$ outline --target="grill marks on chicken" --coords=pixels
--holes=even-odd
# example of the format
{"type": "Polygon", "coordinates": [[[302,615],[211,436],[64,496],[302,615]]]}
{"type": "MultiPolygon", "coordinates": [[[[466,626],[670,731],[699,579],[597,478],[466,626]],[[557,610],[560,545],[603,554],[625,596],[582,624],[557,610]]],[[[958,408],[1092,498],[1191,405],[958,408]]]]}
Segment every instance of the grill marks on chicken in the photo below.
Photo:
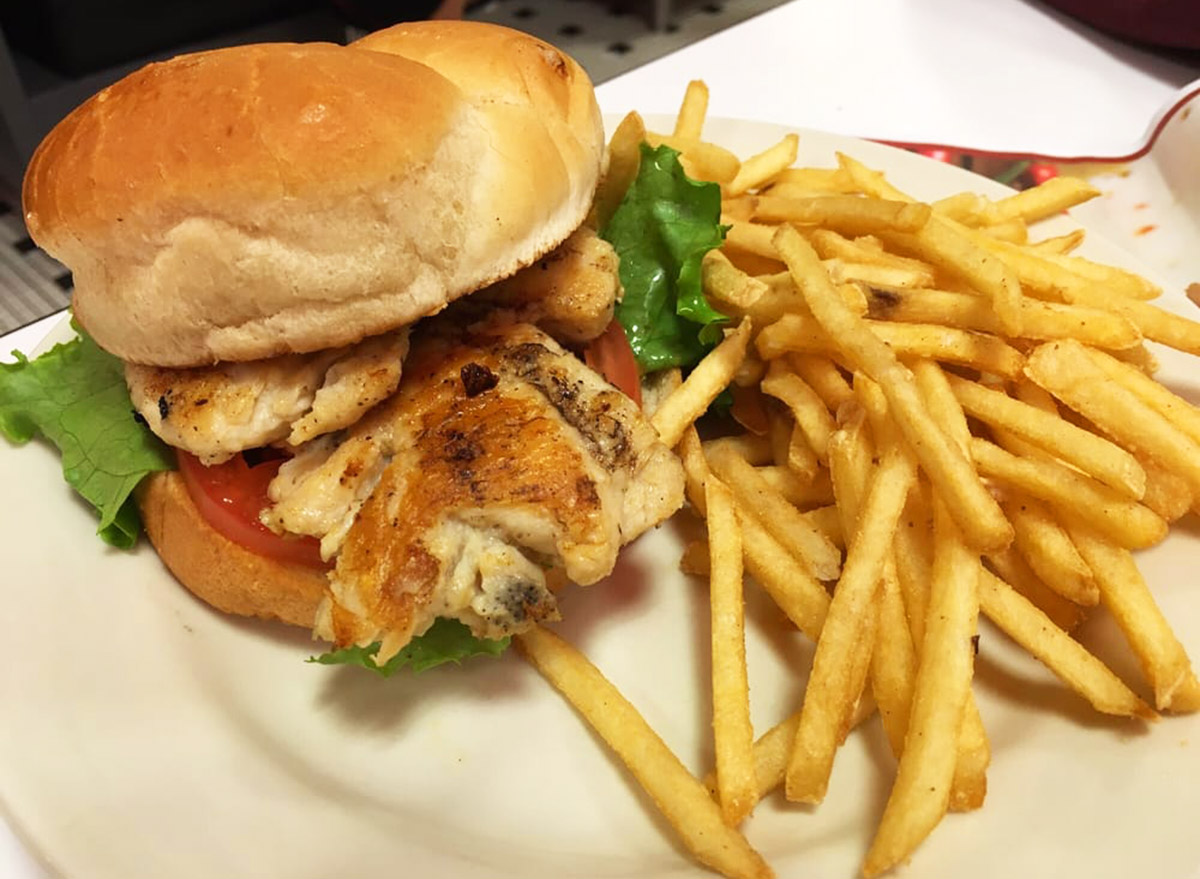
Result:
{"type": "Polygon", "coordinates": [[[463,332],[443,318],[424,327],[408,358],[401,389],[350,431],[341,445],[286,464],[271,492],[279,501],[266,517],[274,526],[319,536],[327,554],[338,553],[329,595],[317,621],[317,634],[341,644],[383,642],[378,658],[383,662],[441,616],[460,619],[481,637],[501,637],[558,615],[551,584],[562,577],[587,585],[611,573],[620,546],[672,514],[682,504],[683,469],[634,404],[543,333],[528,324],[492,325],[463,332]]]}
{"type": "Polygon", "coordinates": [[[165,368],[126,363],[126,379],[134,406],[154,432],[169,444],[195,454],[206,464],[217,464],[244,450],[281,442],[297,445],[353,424],[363,413],[392,394],[399,385],[402,364],[408,347],[408,330],[403,330],[368,338],[353,346],[305,354],[291,354],[264,360],[191,368],[165,368]]]}

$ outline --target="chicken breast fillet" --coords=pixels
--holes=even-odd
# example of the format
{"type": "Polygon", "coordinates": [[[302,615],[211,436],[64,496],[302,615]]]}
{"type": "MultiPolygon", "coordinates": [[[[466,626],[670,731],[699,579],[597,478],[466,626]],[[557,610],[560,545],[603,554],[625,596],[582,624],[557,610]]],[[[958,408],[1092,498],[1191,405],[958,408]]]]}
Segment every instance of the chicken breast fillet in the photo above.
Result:
{"type": "Polygon", "coordinates": [[[559,341],[570,344],[585,343],[599,336],[613,319],[615,301],[620,298],[619,261],[614,248],[589,227],[580,227],[564,243],[541,259],[513,276],[476,293],[465,302],[473,306],[486,302],[510,309],[521,320],[535,324],[559,341]]]}
{"type": "Polygon", "coordinates": [[[399,391],[349,431],[340,443],[322,439],[284,466],[270,491],[275,504],[263,517],[273,527],[321,537],[326,556],[337,555],[328,596],[317,619],[316,633],[342,646],[383,642],[376,659],[384,662],[441,616],[461,620],[479,637],[499,638],[558,615],[551,584],[563,577],[586,586],[611,573],[621,546],[674,513],[683,503],[683,471],[634,403],[529,323],[493,323],[464,330],[445,318],[425,324],[409,355],[399,391]]]}
{"type": "Polygon", "coordinates": [[[357,421],[369,408],[392,394],[397,389],[408,344],[408,329],[367,338],[353,346],[310,353],[285,355],[265,360],[191,368],[166,368],[127,363],[125,374],[133,404],[152,431],[169,444],[198,456],[206,464],[217,464],[244,450],[281,442],[298,445],[324,433],[340,430],[357,421]]]}

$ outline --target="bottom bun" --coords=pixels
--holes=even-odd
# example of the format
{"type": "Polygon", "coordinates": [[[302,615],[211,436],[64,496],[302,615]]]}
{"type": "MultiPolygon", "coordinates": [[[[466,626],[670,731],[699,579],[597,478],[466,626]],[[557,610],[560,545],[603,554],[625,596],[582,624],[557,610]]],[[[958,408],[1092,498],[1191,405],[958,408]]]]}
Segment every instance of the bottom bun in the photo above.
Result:
{"type": "Polygon", "coordinates": [[[326,574],[310,567],[276,561],[250,551],[214,530],[202,516],[190,497],[183,478],[176,470],[152,474],[140,484],[137,495],[144,526],[150,541],[172,574],[196,596],[222,612],[274,620],[311,628],[327,584],[326,574]]]}

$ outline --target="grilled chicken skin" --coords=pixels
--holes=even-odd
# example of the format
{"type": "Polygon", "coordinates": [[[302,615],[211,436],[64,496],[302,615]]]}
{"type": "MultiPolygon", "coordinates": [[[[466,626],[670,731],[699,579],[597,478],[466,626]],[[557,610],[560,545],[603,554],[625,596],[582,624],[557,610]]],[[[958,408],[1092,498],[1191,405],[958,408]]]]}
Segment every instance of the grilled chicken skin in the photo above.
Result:
{"type": "Polygon", "coordinates": [[[325,439],[284,466],[270,491],[276,503],[263,517],[273,527],[322,537],[324,553],[337,556],[328,596],[317,619],[316,633],[342,646],[383,641],[377,659],[383,663],[440,616],[460,619],[479,637],[501,637],[558,615],[551,585],[561,576],[586,586],[612,571],[620,547],[675,512],[683,502],[683,468],[633,403],[531,324],[494,322],[464,330],[445,318],[428,322],[410,351],[399,391],[348,432],[340,444],[325,439]]]}

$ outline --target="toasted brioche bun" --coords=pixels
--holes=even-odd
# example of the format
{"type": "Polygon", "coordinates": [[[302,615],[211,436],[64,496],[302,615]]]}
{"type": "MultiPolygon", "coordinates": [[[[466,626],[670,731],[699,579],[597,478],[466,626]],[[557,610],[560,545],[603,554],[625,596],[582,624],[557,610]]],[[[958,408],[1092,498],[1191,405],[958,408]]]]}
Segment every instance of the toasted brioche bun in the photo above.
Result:
{"type": "Polygon", "coordinates": [[[323,572],[307,566],[283,563],[257,554],[228,539],[210,526],[192,501],[183,478],[178,471],[152,473],[138,486],[137,499],[147,535],[158,554],[177,580],[203,601],[225,613],[279,620],[286,623],[312,628],[328,577],[323,572]]]}
{"type": "Polygon", "coordinates": [[[348,47],[325,44],[261,44],[194,54],[145,67],[97,94],[62,121],[38,147],[23,184],[26,223],[34,240],[73,271],[75,315],[101,346],[125,360],[162,366],[190,366],[341,346],[413,322],[465,294],[514,273],[553,249],[581,223],[590,205],[603,160],[603,130],[591,83],[576,62],[539,40],[499,26],[432,21],[420,28],[420,48],[459,46],[459,55],[422,51],[427,64],[401,56],[417,50],[407,28],[348,47]]]}

